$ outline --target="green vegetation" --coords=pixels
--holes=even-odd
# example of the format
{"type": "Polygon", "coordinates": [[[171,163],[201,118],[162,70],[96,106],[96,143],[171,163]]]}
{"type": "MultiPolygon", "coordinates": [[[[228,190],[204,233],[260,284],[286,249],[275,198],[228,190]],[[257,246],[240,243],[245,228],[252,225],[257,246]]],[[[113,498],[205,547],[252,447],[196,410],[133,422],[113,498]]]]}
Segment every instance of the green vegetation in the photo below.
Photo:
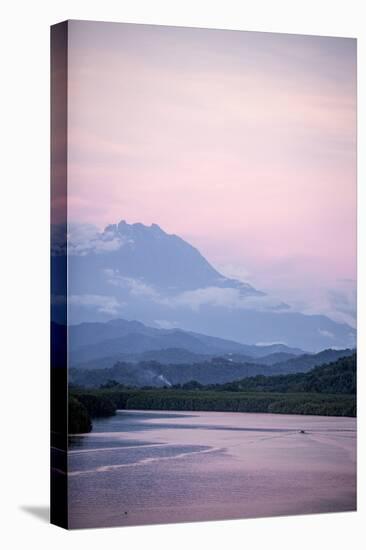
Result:
{"type": "MultiPolygon", "coordinates": [[[[72,388],[70,400],[84,407],[90,417],[107,416],[114,414],[117,409],[208,411],[252,412],[336,416],[356,416],[356,354],[340,359],[333,363],[316,368],[306,373],[271,376],[257,376],[219,385],[203,385],[193,380],[182,385],[167,388],[143,388],[139,389],[129,388],[111,380],[97,389],[72,388]]],[[[81,413],[74,404],[74,409],[80,418],[81,413]]]]}
{"type": "Polygon", "coordinates": [[[95,392],[91,393],[78,393],[77,398],[80,402],[86,409],[91,418],[102,417],[106,417],[114,415],[116,410],[115,402],[107,395],[99,392],[95,392]]]}
{"type": "Polygon", "coordinates": [[[129,390],[130,389],[109,389],[91,390],[87,394],[79,392],[83,390],[74,390],[77,397],[83,399],[88,395],[103,399],[107,397],[114,403],[115,409],[177,410],[197,411],[261,412],[268,413],[299,414],[305,414],[331,416],[356,416],[356,399],[354,395],[334,394],[304,393],[245,392],[236,392],[205,390],[149,389],[129,390]]]}
{"type": "Polygon", "coordinates": [[[108,396],[102,395],[98,393],[74,393],[70,390],[68,409],[68,431],[70,434],[85,433],[90,432],[92,428],[91,418],[110,416],[115,414],[116,410],[115,402],[111,400],[108,396]]]}
{"type": "Polygon", "coordinates": [[[91,432],[92,425],[89,414],[86,408],[77,398],[73,396],[69,396],[68,409],[68,432],[72,434],[91,432]]]}
{"type": "MultiPolygon", "coordinates": [[[[332,363],[314,368],[309,372],[284,375],[266,376],[260,375],[220,385],[211,385],[210,388],[219,391],[249,391],[294,393],[301,392],[311,392],[333,394],[356,394],[356,386],[357,382],[356,371],[356,353],[349,357],[344,357],[332,363]]],[[[181,387],[187,388],[187,384],[181,387]]]]}

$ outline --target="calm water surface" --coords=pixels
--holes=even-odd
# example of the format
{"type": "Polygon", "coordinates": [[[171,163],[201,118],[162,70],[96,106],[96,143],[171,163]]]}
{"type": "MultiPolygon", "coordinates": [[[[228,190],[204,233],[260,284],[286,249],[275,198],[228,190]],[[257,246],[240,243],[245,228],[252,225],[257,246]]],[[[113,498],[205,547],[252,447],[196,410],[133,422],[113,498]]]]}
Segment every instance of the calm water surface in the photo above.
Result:
{"type": "Polygon", "coordinates": [[[174,522],[344,511],[356,510],[356,420],[351,418],[239,413],[195,412],[119,411],[115,417],[93,421],[93,431],[89,434],[70,437],[69,458],[69,522],[71,528],[148,524],[174,522]]]}

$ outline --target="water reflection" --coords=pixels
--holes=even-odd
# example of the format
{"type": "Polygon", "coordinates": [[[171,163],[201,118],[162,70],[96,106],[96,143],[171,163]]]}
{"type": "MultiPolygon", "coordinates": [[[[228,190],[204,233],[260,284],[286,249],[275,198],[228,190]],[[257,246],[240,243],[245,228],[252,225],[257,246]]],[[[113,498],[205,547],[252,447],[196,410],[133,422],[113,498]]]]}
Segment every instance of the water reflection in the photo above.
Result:
{"type": "Polygon", "coordinates": [[[356,505],[356,419],[236,413],[120,411],[116,416],[96,421],[90,434],[70,437],[69,458],[69,483],[70,523],[72,527],[127,525],[302,513],[354,510],[356,505]]]}

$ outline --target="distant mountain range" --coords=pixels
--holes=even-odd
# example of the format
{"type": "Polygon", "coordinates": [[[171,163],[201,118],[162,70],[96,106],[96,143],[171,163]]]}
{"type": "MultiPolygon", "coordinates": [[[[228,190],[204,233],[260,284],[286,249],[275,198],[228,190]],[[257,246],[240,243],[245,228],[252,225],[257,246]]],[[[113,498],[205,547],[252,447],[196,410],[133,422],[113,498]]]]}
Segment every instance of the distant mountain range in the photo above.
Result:
{"type": "MultiPolygon", "coordinates": [[[[317,366],[351,355],[354,351],[350,349],[334,350],[330,349],[314,354],[304,353],[302,349],[285,347],[282,343],[268,346],[245,345],[236,342],[178,329],[159,329],[147,326],[140,322],[120,319],[102,323],[84,323],[68,326],[70,383],[88,386],[98,386],[111,380],[131,386],[153,386],[158,387],[188,382],[194,380],[203,384],[224,383],[259,374],[269,375],[305,372],[317,366]]],[[[64,336],[65,326],[52,324],[53,333],[57,341],[57,335],[64,336]]]]}
{"type": "MultiPolygon", "coordinates": [[[[338,323],[323,315],[305,315],[292,310],[288,305],[269,296],[245,282],[226,277],[211,266],[198,250],[178,236],[168,234],[156,224],[147,226],[140,223],[130,224],[123,221],[118,224],[107,226],[102,233],[83,225],[68,228],[68,284],[69,324],[76,324],[88,321],[103,322],[118,318],[137,319],[155,328],[182,328],[186,333],[193,332],[252,345],[259,342],[270,343],[281,343],[287,346],[312,351],[333,347],[355,347],[355,330],[347,324],[338,323]]],[[[63,242],[64,228],[54,225],[53,230],[52,273],[56,273],[60,264],[65,262],[66,249],[63,242]]],[[[63,322],[63,283],[55,278],[52,304],[54,320],[63,322]]],[[[156,350],[149,345],[150,333],[146,340],[146,345],[137,350],[129,336],[126,346],[134,347],[133,353],[156,350]]],[[[177,334],[171,333],[169,348],[183,347],[180,342],[174,342],[177,334]]],[[[201,343],[194,349],[189,350],[195,353],[206,353],[201,343]]],[[[110,353],[120,352],[118,342],[116,350],[110,342],[110,353]]],[[[126,347],[125,353],[132,352],[126,347]]]]}
{"type": "MultiPolygon", "coordinates": [[[[119,319],[103,323],[84,323],[69,326],[68,332],[69,346],[69,363],[71,367],[98,368],[111,366],[118,361],[125,360],[136,362],[143,360],[155,360],[165,363],[192,363],[218,356],[227,356],[229,359],[252,362],[257,359],[263,359],[267,365],[280,360],[292,358],[304,353],[301,349],[288,347],[282,344],[274,344],[266,346],[247,345],[232,341],[177,329],[159,329],[147,326],[140,322],[119,319]]],[[[62,325],[55,325],[56,330],[62,331],[62,325]]]]}

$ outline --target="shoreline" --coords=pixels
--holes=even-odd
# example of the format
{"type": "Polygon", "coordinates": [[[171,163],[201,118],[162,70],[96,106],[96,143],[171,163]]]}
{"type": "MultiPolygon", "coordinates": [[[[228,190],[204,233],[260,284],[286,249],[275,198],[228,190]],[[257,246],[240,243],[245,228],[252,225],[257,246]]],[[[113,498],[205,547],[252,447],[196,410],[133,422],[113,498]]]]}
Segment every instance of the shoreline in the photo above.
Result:
{"type": "MultiPolygon", "coordinates": [[[[357,416],[335,415],[321,415],[307,414],[285,413],[281,413],[246,411],[231,411],[205,410],[207,409],[198,410],[160,409],[138,409],[127,408],[123,409],[116,409],[116,413],[122,413],[130,411],[144,414],[147,412],[151,413],[176,414],[188,416],[192,415],[193,412],[198,414],[203,412],[207,413],[211,413],[219,415],[234,414],[262,415],[275,417],[282,416],[315,418],[317,419],[322,418],[326,419],[333,418],[341,419],[344,418],[357,420],[357,416]]],[[[94,420],[99,418],[95,417],[94,420]]]]}

